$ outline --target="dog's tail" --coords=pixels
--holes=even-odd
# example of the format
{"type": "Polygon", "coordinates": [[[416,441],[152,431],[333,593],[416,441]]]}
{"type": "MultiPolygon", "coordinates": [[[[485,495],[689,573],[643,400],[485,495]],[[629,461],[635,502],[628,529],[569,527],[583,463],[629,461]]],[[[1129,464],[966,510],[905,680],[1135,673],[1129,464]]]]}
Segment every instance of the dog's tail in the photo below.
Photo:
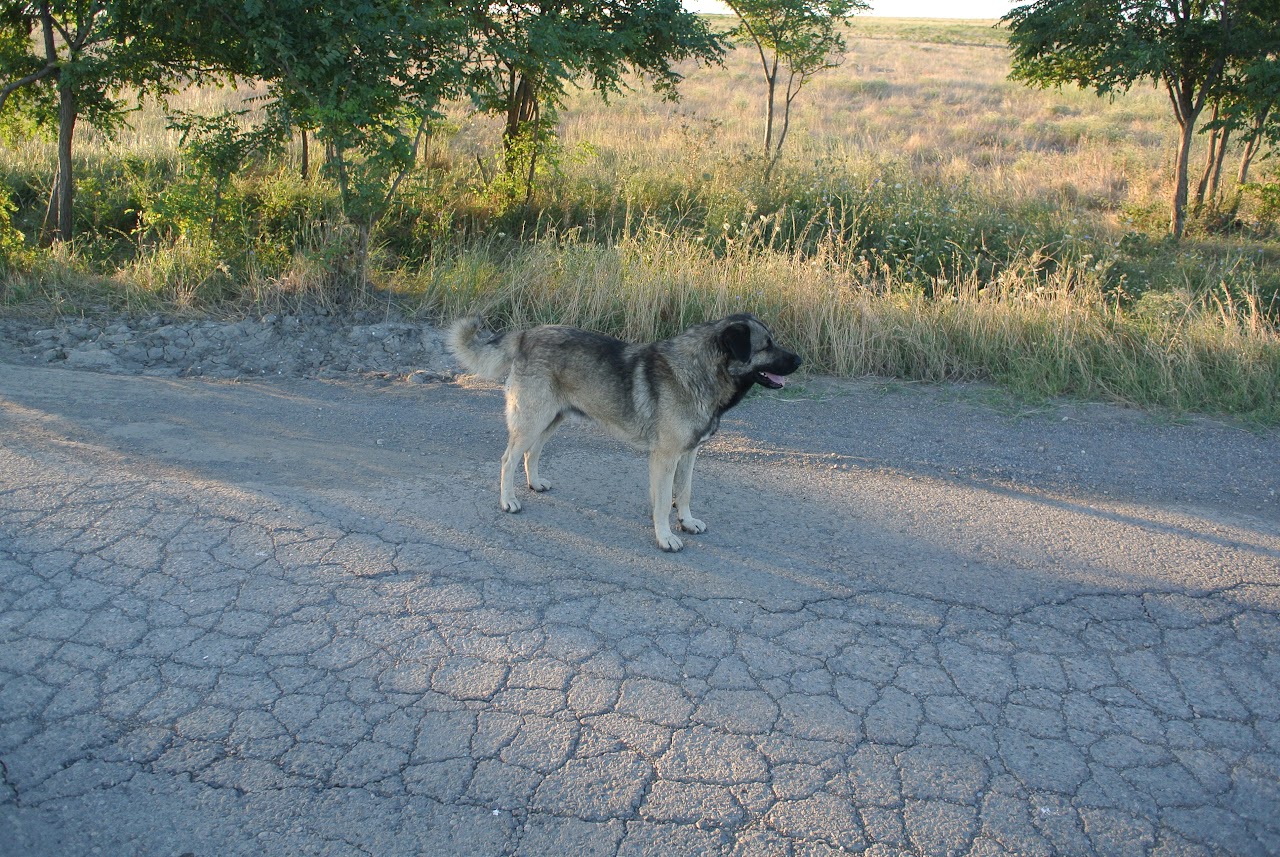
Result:
{"type": "Polygon", "coordinates": [[[505,381],[513,362],[513,356],[509,353],[504,340],[508,337],[503,333],[482,332],[483,322],[478,316],[460,318],[449,327],[447,341],[448,347],[467,371],[493,381],[505,381]]]}

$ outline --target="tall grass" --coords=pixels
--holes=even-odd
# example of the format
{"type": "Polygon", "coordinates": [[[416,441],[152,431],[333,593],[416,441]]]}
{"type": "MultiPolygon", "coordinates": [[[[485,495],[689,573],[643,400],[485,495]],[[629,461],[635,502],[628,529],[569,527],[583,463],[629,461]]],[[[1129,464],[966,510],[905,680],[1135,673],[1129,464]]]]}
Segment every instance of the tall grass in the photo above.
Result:
{"type": "Polygon", "coordinates": [[[982,276],[976,264],[941,296],[929,297],[917,283],[886,268],[855,278],[821,254],[808,257],[741,246],[722,253],[682,237],[650,232],[608,246],[552,236],[512,252],[505,243],[474,244],[434,259],[430,265],[396,285],[415,304],[448,317],[479,311],[497,327],[567,321],[640,341],[667,336],[697,321],[747,309],[769,319],[780,337],[804,354],[811,371],[844,376],[879,375],[929,381],[992,379],[1028,396],[1075,396],[1190,411],[1233,412],[1264,422],[1280,422],[1280,339],[1255,297],[1230,307],[1225,292],[1202,301],[1187,293],[1140,301],[1127,309],[1105,293],[1099,277],[1065,266],[1047,275],[1037,272],[1039,260],[1024,257],[993,280],[982,276]]]}

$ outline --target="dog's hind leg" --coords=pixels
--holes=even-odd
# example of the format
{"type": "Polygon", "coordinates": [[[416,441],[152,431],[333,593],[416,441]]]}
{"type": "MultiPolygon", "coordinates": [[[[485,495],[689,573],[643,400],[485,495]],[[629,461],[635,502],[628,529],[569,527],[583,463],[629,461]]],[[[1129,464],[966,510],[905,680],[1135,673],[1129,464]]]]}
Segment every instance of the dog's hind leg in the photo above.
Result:
{"type": "Polygon", "coordinates": [[[537,478],[538,457],[547,438],[560,421],[558,413],[545,408],[521,406],[521,398],[528,398],[509,381],[507,395],[507,417],[509,440],[501,461],[500,490],[500,506],[503,511],[511,513],[520,512],[521,505],[515,494],[515,472],[518,462],[524,459],[530,486],[536,490],[545,490],[550,486],[537,478]]]}
{"type": "Polygon", "coordinates": [[[522,435],[512,432],[509,438],[509,442],[501,460],[500,489],[500,506],[503,512],[514,513],[521,511],[521,504],[515,496],[514,485],[514,475],[516,463],[524,453],[527,443],[522,435]]]}
{"type": "Polygon", "coordinates": [[[693,517],[690,508],[691,491],[693,470],[699,448],[695,448],[681,455],[677,462],[674,477],[675,503],[677,520],[680,528],[686,532],[698,534],[705,532],[707,528],[705,523],[693,517]]]}
{"type": "Polygon", "coordinates": [[[653,512],[653,523],[658,546],[665,551],[675,552],[683,549],[683,541],[671,531],[670,520],[673,488],[677,466],[681,453],[655,449],[650,456],[650,496],[653,512]]]}
{"type": "Polygon", "coordinates": [[[540,455],[545,444],[564,420],[564,413],[559,413],[539,435],[534,443],[524,455],[524,465],[529,488],[537,492],[543,492],[548,490],[552,487],[550,483],[540,477],[539,471],[540,455]]]}

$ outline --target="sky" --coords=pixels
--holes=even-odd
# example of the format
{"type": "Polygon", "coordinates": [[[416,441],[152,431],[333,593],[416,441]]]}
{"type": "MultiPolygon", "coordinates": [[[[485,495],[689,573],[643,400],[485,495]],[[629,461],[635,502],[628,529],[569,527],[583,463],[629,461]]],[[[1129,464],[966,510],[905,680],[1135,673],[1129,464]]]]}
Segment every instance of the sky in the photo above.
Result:
{"type": "MultiPolygon", "coordinates": [[[[1011,0],[869,0],[873,9],[866,14],[891,17],[970,18],[995,19],[1002,17],[1015,3],[1011,0]]],[[[693,11],[715,13],[728,13],[728,9],[716,0],[685,0],[685,5],[693,11]]]]}

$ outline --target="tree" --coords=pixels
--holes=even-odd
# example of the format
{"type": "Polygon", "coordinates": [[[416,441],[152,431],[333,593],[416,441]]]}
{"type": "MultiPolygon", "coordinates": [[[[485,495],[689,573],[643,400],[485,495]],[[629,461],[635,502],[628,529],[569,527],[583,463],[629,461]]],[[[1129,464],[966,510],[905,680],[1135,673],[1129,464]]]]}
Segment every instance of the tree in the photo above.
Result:
{"type": "Polygon", "coordinates": [[[313,128],[335,155],[332,162],[346,211],[353,221],[371,227],[385,210],[390,188],[411,164],[427,122],[437,115],[442,102],[461,93],[469,34],[465,7],[440,0],[277,0],[271,3],[245,3],[245,10],[224,10],[224,16],[236,23],[253,54],[251,75],[269,83],[278,108],[299,126],[313,128]]]}
{"type": "Polygon", "coordinates": [[[526,198],[532,189],[532,176],[538,151],[551,120],[548,111],[559,105],[569,84],[584,80],[604,98],[623,90],[627,73],[646,76],[655,90],[674,99],[681,76],[674,65],[689,59],[711,63],[720,60],[725,46],[702,17],[686,11],[678,0],[499,0],[480,9],[478,32],[482,59],[471,80],[472,97],[481,109],[504,116],[503,145],[507,172],[527,169],[526,198]]]}
{"type": "Polygon", "coordinates": [[[162,44],[140,21],[134,0],[0,0],[0,111],[14,98],[42,126],[56,126],[58,135],[58,165],[41,234],[41,244],[70,239],[72,233],[74,188],[73,140],[79,120],[107,130],[122,124],[125,106],[119,95],[127,87],[160,89],[180,68],[193,71],[179,47],[162,44]]]}
{"type": "Polygon", "coordinates": [[[871,7],[865,0],[725,0],[741,20],[733,35],[738,41],[754,46],[758,54],[767,90],[766,115],[763,150],[766,161],[765,178],[767,182],[778,160],[789,129],[791,106],[802,88],[815,73],[836,67],[842,62],[846,45],[842,31],[848,17],[871,7]],[[776,129],[780,94],[781,98],[781,127],[776,129]]]}
{"type": "MultiPolygon", "coordinates": [[[[1208,124],[1209,144],[1206,165],[1195,195],[1194,206],[1197,210],[1206,204],[1216,210],[1220,192],[1220,179],[1232,134],[1239,134],[1243,144],[1240,164],[1236,177],[1237,187],[1246,184],[1252,162],[1264,143],[1280,141],[1280,123],[1276,108],[1280,97],[1280,27],[1255,30],[1255,38],[1269,39],[1272,48],[1259,47],[1258,58],[1230,69],[1218,98],[1214,100],[1212,118],[1208,124]]],[[[1238,209],[1239,193],[1238,188],[1235,203],[1226,213],[1228,220],[1233,220],[1238,209]]]]}
{"type": "MultiPolygon", "coordinates": [[[[1247,182],[1250,166],[1264,142],[1274,145],[1280,143],[1280,61],[1280,47],[1275,52],[1254,62],[1246,68],[1241,86],[1234,93],[1234,98],[1225,111],[1226,121],[1238,123],[1244,134],[1245,145],[1236,179],[1241,186],[1247,182]]],[[[1272,31],[1280,37],[1280,26],[1272,31]]]]}
{"type": "MultiPolygon", "coordinates": [[[[355,281],[364,283],[371,234],[413,163],[427,129],[445,101],[463,94],[467,63],[473,49],[473,23],[479,7],[449,0],[260,0],[228,3],[223,0],[191,0],[150,6],[150,21],[173,41],[187,41],[190,50],[204,62],[235,75],[265,83],[269,89],[267,125],[244,133],[260,137],[265,129],[312,128],[330,154],[328,166],[338,185],[344,215],[357,234],[352,254],[355,281]]],[[[218,142],[223,151],[236,152],[241,145],[230,136],[218,142]]]]}
{"type": "Polygon", "coordinates": [[[1180,132],[1174,167],[1174,188],[1170,217],[1170,232],[1181,239],[1186,223],[1189,160],[1197,123],[1207,104],[1219,94],[1231,64],[1247,61],[1258,46],[1249,29],[1265,21],[1276,27],[1276,0],[1036,0],[1013,9],[1002,21],[1009,27],[1013,58],[1012,78],[1040,87],[1074,84],[1106,96],[1125,91],[1145,79],[1165,86],[1180,132]]]}

